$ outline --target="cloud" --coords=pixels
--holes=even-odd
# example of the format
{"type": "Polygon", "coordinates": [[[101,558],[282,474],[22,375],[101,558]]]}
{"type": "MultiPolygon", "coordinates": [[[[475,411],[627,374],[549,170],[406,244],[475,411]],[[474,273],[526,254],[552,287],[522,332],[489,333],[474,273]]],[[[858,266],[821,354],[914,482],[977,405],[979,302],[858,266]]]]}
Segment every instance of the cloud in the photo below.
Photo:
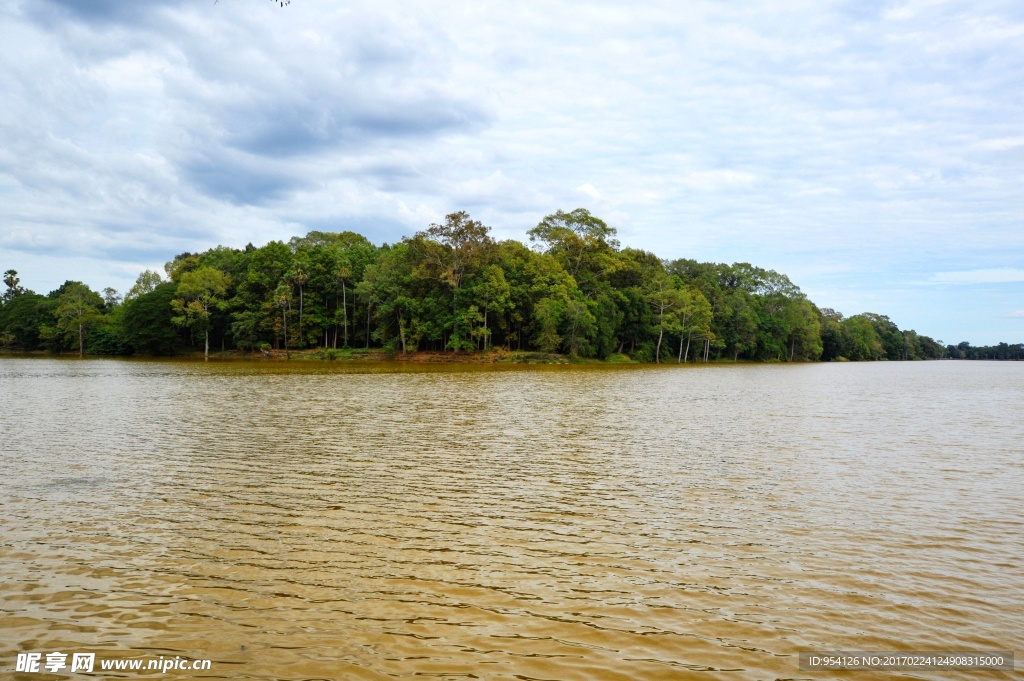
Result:
{"type": "Polygon", "coordinates": [[[41,0],[29,11],[40,21],[51,24],[55,24],[71,19],[95,25],[130,24],[144,23],[150,19],[160,8],[177,4],[172,0],[135,0],[131,2],[122,2],[118,0],[41,0]]]}
{"type": "MultiPolygon", "coordinates": [[[[84,254],[111,272],[152,259],[156,248],[173,252],[286,238],[315,225],[363,226],[372,240],[392,240],[464,207],[506,237],[520,237],[544,215],[584,203],[619,229],[621,242],[671,257],[751,262],[785,272],[805,272],[804,290],[841,291],[854,309],[884,307],[866,294],[882,279],[895,288],[926,280],[933,284],[999,283],[1008,262],[1024,261],[1020,80],[1024,74],[1024,6],[1004,0],[974,2],[754,0],[741,11],[710,0],[693,0],[684,12],[667,0],[632,6],[551,1],[540,11],[530,3],[405,3],[394,0],[303,0],[283,9],[265,0],[37,0],[0,5],[0,93],[0,249],[6,262],[37,253],[33,267],[84,254]],[[946,272],[950,262],[970,263],[971,272],[946,272]]],[[[962,335],[958,329],[920,329],[936,337],[962,335]]]]}
{"type": "Polygon", "coordinates": [[[985,140],[976,144],[979,149],[990,151],[1004,151],[1017,148],[1024,146],[1024,136],[1008,137],[985,140]]]}
{"type": "Polygon", "coordinates": [[[1024,319],[1024,310],[1019,310],[1012,312],[1007,316],[1010,318],[1020,319],[1024,319]]]}
{"type": "Polygon", "coordinates": [[[1001,269],[983,269],[963,271],[937,272],[932,280],[939,283],[964,284],[980,284],[1024,282],[1024,269],[1003,268],[1001,269]]]}

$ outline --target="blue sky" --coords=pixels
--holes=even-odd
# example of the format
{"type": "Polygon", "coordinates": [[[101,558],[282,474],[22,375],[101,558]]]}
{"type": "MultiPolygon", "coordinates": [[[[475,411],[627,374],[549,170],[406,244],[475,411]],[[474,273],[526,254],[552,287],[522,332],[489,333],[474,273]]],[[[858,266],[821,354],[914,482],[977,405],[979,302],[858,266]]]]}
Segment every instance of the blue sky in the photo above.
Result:
{"type": "Polygon", "coordinates": [[[177,252],[285,239],[312,229],[353,229],[378,242],[398,240],[459,209],[491,226],[496,237],[521,239],[545,214],[583,206],[619,230],[620,242],[671,258],[751,263],[788,274],[817,305],[852,314],[870,310],[944,342],[1024,341],[1024,6],[1018,1],[824,1],[588,3],[423,2],[295,0],[286,8],[264,0],[15,0],[0,7],[0,269],[17,268],[25,286],[45,293],[69,278],[125,290],[143,268],[159,268],[177,252]]]}

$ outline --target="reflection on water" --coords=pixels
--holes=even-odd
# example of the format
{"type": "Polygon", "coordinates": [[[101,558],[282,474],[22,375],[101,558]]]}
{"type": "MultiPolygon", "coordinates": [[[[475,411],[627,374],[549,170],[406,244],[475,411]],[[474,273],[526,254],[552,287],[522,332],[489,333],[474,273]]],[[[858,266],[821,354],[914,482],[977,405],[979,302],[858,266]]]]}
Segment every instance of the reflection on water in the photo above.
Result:
{"type": "MultiPolygon", "coordinates": [[[[82,650],[123,657],[171,655],[213,659],[213,669],[195,678],[272,679],[394,678],[414,675],[495,679],[824,678],[796,668],[799,650],[1021,650],[1024,512],[1024,364],[951,362],[841,365],[633,368],[428,366],[27,360],[2,358],[0,434],[0,669],[13,670],[14,651],[82,650]]],[[[970,678],[969,672],[906,672],[905,678],[970,678]]]]}

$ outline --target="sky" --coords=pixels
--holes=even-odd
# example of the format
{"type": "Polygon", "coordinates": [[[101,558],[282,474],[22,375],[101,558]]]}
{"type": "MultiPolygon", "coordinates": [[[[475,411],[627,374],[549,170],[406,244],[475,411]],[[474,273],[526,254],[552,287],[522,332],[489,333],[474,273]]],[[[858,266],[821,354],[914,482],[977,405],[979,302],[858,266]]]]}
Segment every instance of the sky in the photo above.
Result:
{"type": "Polygon", "coordinates": [[[125,291],[144,268],[159,269],[177,253],[287,239],[314,230],[355,230],[376,243],[394,242],[462,209],[491,227],[493,237],[520,239],[548,213],[585,207],[617,229],[620,242],[671,259],[750,263],[787,274],[816,304],[850,315],[870,310],[946,343],[1024,342],[1024,4],[1016,0],[941,1],[811,0],[623,2],[360,1],[293,0],[287,7],[265,0],[15,0],[0,4],[0,267],[17,269],[23,285],[44,294],[69,279],[125,291]]]}

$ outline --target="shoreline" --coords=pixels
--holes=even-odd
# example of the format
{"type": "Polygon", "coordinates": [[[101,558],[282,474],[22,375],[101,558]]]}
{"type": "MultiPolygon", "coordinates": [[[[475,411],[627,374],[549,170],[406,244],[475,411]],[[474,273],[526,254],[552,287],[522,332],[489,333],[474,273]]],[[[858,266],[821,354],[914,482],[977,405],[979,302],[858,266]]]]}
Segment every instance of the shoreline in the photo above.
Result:
{"type": "MultiPolygon", "coordinates": [[[[679,362],[669,361],[659,363],[634,360],[625,354],[615,354],[606,359],[575,357],[565,354],[534,351],[509,351],[501,348],[484,351],[462,351],[458,352],[418,351],[404,353],[376,348],[354,348],[342,349],[319,348],[284,351],[280,349],[245,351],[240,350],[210,351],[209,361],[323,362],[361,362],[411,364],[532,364],[536,365],[665,366],[796,364],[868,363],[892,361],[885,358],[874,360],[849,360],[842,357],[829,361],[802,361],[760,360],[717,358],[706,362],[700,361],[679,362]]],[[[24,351],[0,348],[0,357],[67,359],[113,359],[176,360],[203,361],[203,351],[173,355],[121,355],[87,354],[82,358],[75,352],[54,353],[42,350],[24,351]]],[[[936,360],[926,359],[908,361],[957,361],[952,358],[944,357],[936,360]]],[[[959,361],[1020,361],[1015,359],[964,360],[959,361]]]]}

